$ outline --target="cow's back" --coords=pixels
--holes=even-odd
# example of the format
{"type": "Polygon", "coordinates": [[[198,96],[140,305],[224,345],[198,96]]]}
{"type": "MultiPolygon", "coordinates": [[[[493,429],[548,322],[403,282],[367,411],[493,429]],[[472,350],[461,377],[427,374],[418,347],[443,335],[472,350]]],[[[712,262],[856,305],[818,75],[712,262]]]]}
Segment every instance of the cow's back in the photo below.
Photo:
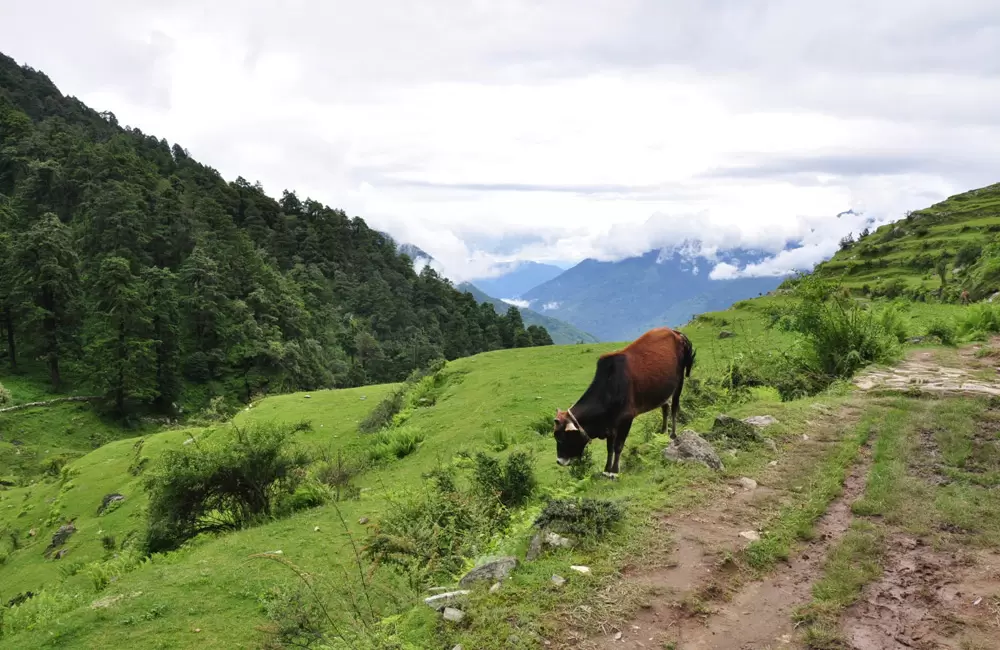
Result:
{"type": "Polygon", "coordinates": [[[630,378],[634,416],[656,408],[668,401],[677,386],[681,370],[682,352],[682,340],[677,332],[667,326],[649,330],[620,351],[626,355],[628,361],[627,365],[630,378]]]}

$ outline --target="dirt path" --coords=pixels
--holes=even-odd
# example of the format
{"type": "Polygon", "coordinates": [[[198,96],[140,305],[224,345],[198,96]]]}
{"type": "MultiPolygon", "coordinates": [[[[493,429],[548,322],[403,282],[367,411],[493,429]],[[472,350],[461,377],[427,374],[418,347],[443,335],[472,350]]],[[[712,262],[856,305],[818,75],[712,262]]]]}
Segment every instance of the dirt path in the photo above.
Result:
{"type": "MultiPolygon", "coordinates": [[[[1000,380],[995,363],[996,359],[992,355],[977,357],[977,352],[984,346],[974,345],[950,355],[943,354],[939,351],[922,350],[909,355],[907,359],[892,368],[872,370],[858,375],[853,383],[863,391],[883,390],[906,391],[915,390],[926,393],[945,395],[980,394],[1000,396],[1000,380]]],[[[1000,345],[1000,340],[994,339],[991,344],[1000,345]]]]}
{"type": "MultiPolygon", "coordinates": [[[[811,601],[813,585],[822,573],[827,554],[854,521],[850,505],[863,494],[871,465],[870,450],[866,444],[849,473],[844,488],[815,526],[816,537],[762,580],[747,579],[728,557],[749,542],[740,533],[758,530],[769,505],[786,497],[777,480],[770,488],[765,477],[755,490],[743,490],[734,483],[735,494],[715,508],[663,518],[663,530],[674,541],[668,561],[657,567],[626,567],[624,579],[652,594],[645,606],[627,623],[605,627],[601,634],[575,637],[572,646],[589,650],[675,648],[679,650],[759,650],[804,647],[791,616],[796,608],[811,601]]],[[[985,640],[981,646],[977,630],[988,629],[995,633],[1000,624],[1000,555],[977,550],[973,557],[933,548],[916,538],[896,535],[890,541],[883,577],[867,587],[861,600],[846,611],[841,624],[844,639],[854,650],[954,648],[959,649],[1000,648],[1000,642],[985,640]]],[[[992,353],[977,353],[978,346],[952,352],[916,351],[893,369],[867,372],[854,382],[863,392],[884,390],[917,391],[935,395],[1000,395],[997,359],[992,353]]],[[[820,412],[818,421],[810,424],[810,441],[796,444],[771,472],[774,477],[795,466],[795,454],[821,454],[840,437],[822,433],[833,419],[842,431],[848,420],[843,413],[820,412]]]]}

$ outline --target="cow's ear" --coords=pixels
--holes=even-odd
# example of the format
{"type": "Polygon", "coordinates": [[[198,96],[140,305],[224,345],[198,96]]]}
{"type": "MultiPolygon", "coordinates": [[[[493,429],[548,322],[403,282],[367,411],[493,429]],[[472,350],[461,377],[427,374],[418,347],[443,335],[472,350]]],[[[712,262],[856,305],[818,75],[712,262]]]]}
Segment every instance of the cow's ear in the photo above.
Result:
{"type": "Polygon", "coordinates": [[[568,431],[578,431],[578,429],[576,425],[571,421],[566,423],[565,430],[568,431]]]}

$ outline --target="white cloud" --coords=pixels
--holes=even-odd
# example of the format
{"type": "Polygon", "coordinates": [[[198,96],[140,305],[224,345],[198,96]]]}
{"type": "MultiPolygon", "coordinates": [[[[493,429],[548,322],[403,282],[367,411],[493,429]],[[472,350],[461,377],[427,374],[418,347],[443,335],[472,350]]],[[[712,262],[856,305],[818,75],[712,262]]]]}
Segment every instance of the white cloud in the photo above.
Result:
{"type": "Polygon", "coordinates": [[[500,300],[504,301],[503,302],[517,307],[520,309],[525,309],[530,307],[531,301],[519,299],[511,299],[505,298],[500,300]]]}
{"type": "Polygon", "coordinates": [[[549,301],[542,306],[543,310],[554,310],[558,309],[561,303],[558,301],[549,301]]]}
{"type": "Polygon", "coordinates": [[[986,0],[795,3],[784,0],[708,3],[691,0],[513,0],[501,3],[430,0],[422,3],[301,0],[293,3],[97,0],[83,5],[59,1],[11,5],[0,24],[4,52],[47,73],[65,91],[141,130],[179,143],[230,179],[260,180],[274,196],[287,188],[329,203],[429,252],[455,281],[494,275],[500,263],[524,259],[565,262],[584,258],[615,259],[698,239],[704,253],[736,245],[773,251],[775,258],[739,273],[774,273],[823,258],[840,237],[838,228],[811,229],[850,207],[882,220],[989,182],[1000,163],[1000,119],[992,108],[1000,99],[1000,6],[986,0]],[[802,241],[802,248],[781,252],[788,241],[802,241]]]}

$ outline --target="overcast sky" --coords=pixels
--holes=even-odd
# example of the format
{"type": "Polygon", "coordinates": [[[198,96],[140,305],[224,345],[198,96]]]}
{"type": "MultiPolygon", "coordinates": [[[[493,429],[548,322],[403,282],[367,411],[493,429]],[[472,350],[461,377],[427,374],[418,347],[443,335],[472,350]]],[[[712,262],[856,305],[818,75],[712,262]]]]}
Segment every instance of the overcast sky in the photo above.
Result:
{"type": "MultiPolygon", "coordinates": [[[[1000,3],[989,1],[841,0],[837,2],[740,0],[439,0],[322,1],[56,0],[47,3],[5,2],[0,9],[0,50],[48,74],[63,91],[144,131],[180,144],[231,180],[240,174],[277,197],[287,188],[348,211],[437,257],[455,280],[486,274],[493,262],[514,259],[573,262],[588,257],[615,259],[696,237],[709,247],[740,245],[778,251],[786,239],[805,236],[808,245],[754,269],[761,274],[810,265],[835,251],[837,240],[862,219],[833,217],[848,207],[878,219],[893,219],[955,193],[1000,181],[1000,3]]],[[[716,278],[739,273],[722,267],[716,278]]]]}

